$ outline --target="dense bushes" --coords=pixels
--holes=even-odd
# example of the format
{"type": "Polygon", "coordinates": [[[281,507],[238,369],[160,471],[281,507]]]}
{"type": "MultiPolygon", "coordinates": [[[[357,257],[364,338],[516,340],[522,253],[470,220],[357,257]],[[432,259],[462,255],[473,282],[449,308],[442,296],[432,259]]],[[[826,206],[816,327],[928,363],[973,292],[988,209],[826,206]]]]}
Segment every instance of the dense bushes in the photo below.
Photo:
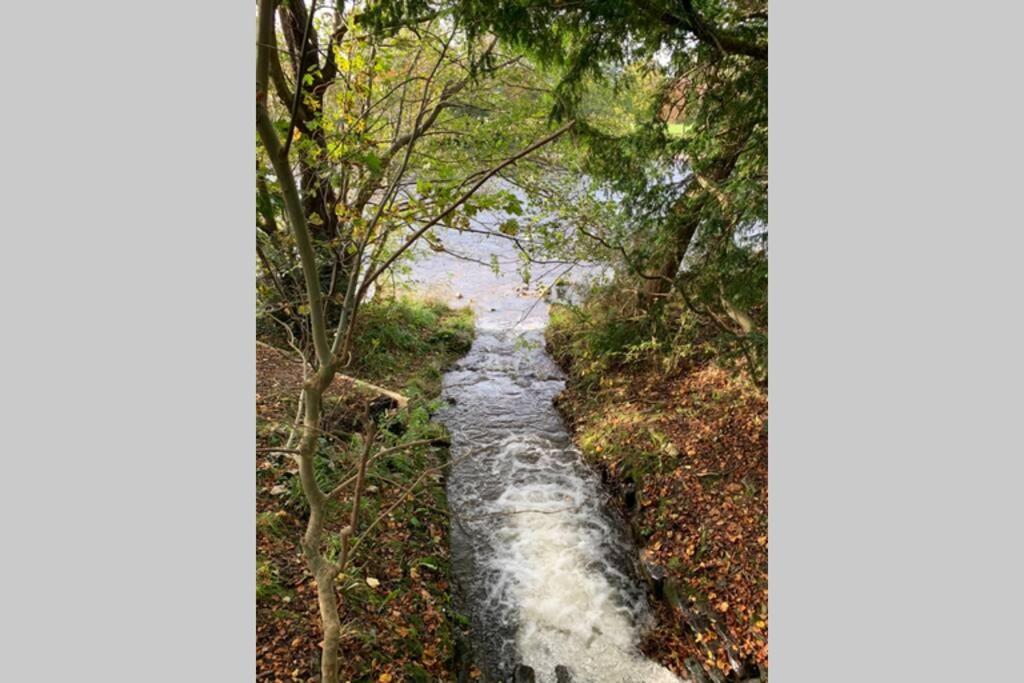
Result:
{"type": "Polygon", "coordinates": [[[635,312],[635,297],[627,290],[614,284],[596,286],[589,291],[579,305],[553,304],[547,337],[550,352],[561,364],[572,367],[577,381],[586,384],[599,381],[602,375],[612,369],[633,365],[639,368],[656,368],[665,373],[672,373],[712,360],[721,366],[746,375],[759,385],[763,383],[760,367],[752,373],[750,360],[766,357],[767,338],[751,335],[744,337],[727,334],[693,312],[679,295],[671,297],[661,305],[658,316],[635,312]]]}

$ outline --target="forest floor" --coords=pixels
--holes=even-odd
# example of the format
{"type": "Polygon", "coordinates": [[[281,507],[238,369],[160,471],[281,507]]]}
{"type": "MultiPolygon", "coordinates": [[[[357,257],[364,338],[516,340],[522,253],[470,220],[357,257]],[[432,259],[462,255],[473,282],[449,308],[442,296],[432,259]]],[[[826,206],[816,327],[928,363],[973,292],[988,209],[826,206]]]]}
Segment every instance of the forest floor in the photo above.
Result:
{"type": "Polygon", "coordinates": [[[650,580],[656,624],[644,642],[644,652],[685,678],[701,679],[700,667],[711,679],[742,680],[767,676],[768,655],[767,640],[767,397],[747,380],[706,361],[684,364],[687,368],[669,372],[655,362],[637,362],[605,368],[598,381],[583,379],[564,335],[574,331],[558,328],[559,318],[554,314],[548,334],[548,348],[570,377],[558,402],[585,457],[598,467],[631,523],[650,580]]]}
{"type": "MultiPolygon", "coordinates": [[[[443,482],[447,448],[420,447],[374,461],[369,471],[364,520],[380,519],[363,548],[354,549],[353,564],[338,582],[344,628],[341,681],[448,681],[458,620],[449,603],[447,509],[443,482]],[[405,492],[423,471],[431,474],[414,491],[405,492]]],[[[307,513],[290,455],[257,453],[257,681],[318,681],[321,634],[315,585],[298,548],[307,513]]],[[[387,417],[380,445],[390,446],[413,440],[444,437],[443,428],[428,419],[438,405],[443,369],[467,351],[474,335],[472,315],[468,309],[453,310],[436,303],[403,300],[365,306],[355,342],[362,355],[345,373],[410,397],[409,406],[387,417]]],[[[282,446],[293,421],[302,380],[302,367],[282,339],[266,335],[257,346],[257,447],[282,446]]],[[[317,459],[317,472],[325,489],[349,476],[359,441],[359,420],[367,400],[373,398],[339,377],[328,391],[322,453],[317,459]]],[[[340,504],[330,512],[327,528],[338,531],[345,508],[340,504]]]]}

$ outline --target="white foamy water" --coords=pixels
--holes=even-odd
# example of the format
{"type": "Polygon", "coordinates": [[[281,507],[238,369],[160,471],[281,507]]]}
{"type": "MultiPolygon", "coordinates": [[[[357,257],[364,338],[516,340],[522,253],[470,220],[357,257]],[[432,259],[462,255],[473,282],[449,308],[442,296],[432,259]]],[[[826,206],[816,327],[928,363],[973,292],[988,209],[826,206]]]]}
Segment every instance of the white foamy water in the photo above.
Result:
{"type": "MultiPolygon", "coordinates": [[[[598,477],[583,461],[552,401],[564,386],[563,375],[543,349],[543,330],[547,317],[547,304],[517,294],[515,275],[497,276],[483,265],[459,261],[445,254],[434,254],[414,267],[414,280],[457,305],[471,304],[477,312],[477,338],[470,352],[444,376],[444,395],[449,404],[439,416],[451,432],[453,462],[448,483],[452,525],[453,571],[464,611],[469,614],[475,659],[488,680],[504,680],[518,663],[532,666],[540,683],[555,683],[555,666],[566,666],[577,683],[670,683],[681,679],[641,654],[637,646],[650,619],[627,528],[608,504],[598,477]]],[[[471,234],[441,236],[445,243],[486,263],[494,253],[500,261],[515,264],[509,244],[471,234]]]]}
{"type": "MultiPolygon", "coordinates": [[[[636,645],[643,618],[642,597],[622,587],[635,579],[619,571],[609,559],[606,546],[615,532],[588,501],[600,499],[600,492],[590,480],[563,472],[567,469],[555,453],[545,453],[542,446],[537,463],[527,466],[537,472],[532,483],[507,488],[496,504],[509,510],[508,523],[497,530],[495,550],[490,563],[510,578],[512,589],[507,597],[518,615],[516,646],[522,662],[550,676],[558,665],[565,665],[580,681],[675,681],[679,680],[660,666],[637,655],[636,645]]],[[[525,453],[538,454],[533,444],[517,447],[525,453]]]]}

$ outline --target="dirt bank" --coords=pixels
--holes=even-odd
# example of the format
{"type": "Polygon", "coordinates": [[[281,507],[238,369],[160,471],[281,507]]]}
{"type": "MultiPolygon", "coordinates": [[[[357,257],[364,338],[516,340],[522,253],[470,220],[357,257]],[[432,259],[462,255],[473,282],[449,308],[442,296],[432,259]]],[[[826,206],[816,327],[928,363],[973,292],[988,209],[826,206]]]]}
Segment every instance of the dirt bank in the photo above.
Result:
{"type": "Polygon", "coordinates": [[[711,679],[742,680],[767,676],[767,397],[745,379],[707,362],[683,363],[684,369],[667,373],[657,359],[607,365],[597,377],[582,370],[583,362],[573,356],[566,335],[574,334],[555,318],[548,334],[548,349],[569,375],[567,387],[557,401],[586,457],[600,469],[631,522],[650,578],[656,625],[645,642],[645,652],[684,677],[699,680],[702,668],[711,679]]]}
{"type": "MultiPolygon", "coordinates": [[[[447,510],[443,480],[447,449],[434,446],[407,450],[375,461],[369,470],[364,512],[366,520],[380,519],[355,556],[352,568],[337,582],[344,629],[341,681],[450,681],[457,620],[449,605],[447,510]],[[425,472],[431,473],[408,493],[404,492],[425,472]]],[[[297,544],[305,526],[306,510],[289,455],[257,452],[257,681],[313,681],[318,679],[321,635],[315,588],[297,544]]],[[[356,347],[363,353],[345,372],[410,396],[409,407],[392,413],[385,420],[381,446],[444,437],[443,429],[428,419],[436,406],[442,370],[467,350],[472,339],[472,314],[424,302],[401,301],[367,307],[356,347]]],[[[257,447],[282,446],[294,416],[303,372],[293,353],[263,344],[257,344],[257,447]]],[[[322,457],[318,457],[317,474],[327,487],[350,474],[359,416],[369,395],[338,378],[329,392],[322,457]]],[[[338,505],[327,528],[337,530],[346,511],[338,505]]]]}

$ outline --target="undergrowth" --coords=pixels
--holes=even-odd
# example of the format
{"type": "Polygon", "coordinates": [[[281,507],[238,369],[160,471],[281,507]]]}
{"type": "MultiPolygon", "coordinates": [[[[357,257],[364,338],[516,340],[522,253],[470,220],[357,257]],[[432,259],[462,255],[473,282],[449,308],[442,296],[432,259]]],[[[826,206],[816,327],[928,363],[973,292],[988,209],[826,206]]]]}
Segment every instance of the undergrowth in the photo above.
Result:
{"type": "MultiPolygon", "coordinates": [[[[364,305],[353,337],[357,353],[343,373],[409,396],[409,406],[381,417],[373,451],[421,440],[432,443],[391,453],[372,461],[367,468],[367,487],[360,506],[363,540],[354,540],[352,563],[338,582],[345,632],[343,681],[376,681],[383,675],[410,681],[448,680],[453,663],[458,616],[450,604],[446,500],[443,482],[448,455],[444,428],[430,419],[438,407],[443,370],[469,350],[474,333],[472,312],[421,299],[402,298],[364,305]]],[[[297,546],[308,511],[291,459],[282,454],[264,454],[257,463],[257,556],[258,669],[272,680],[306,680],[317,670],[319,618],[312,582],[297,546]]],[[[368,396],[339,380],[326,392],[323,431],[314,462],[316,476],[323,490],[330,490],[351,478],[363,445],[362,418],[368,396]]],[[[294,417],[302,370],[277,339],[281,354],[258,348],[258,445],[283,445],[294,417]]],[[[327,529],[340,530],[351,509],[351,496],[345,495],[328,505],[327,529]]],[[[327,553],[338,552],[336,533],[327,553]]]]}
{"type": "Polygon", "coordinates": [[[742,338],[725,332],[694,313],[679,295],[674,295],[659,304],[655,311],[637,311],[634,292],[612,283],[593,287],[578,304],[556,304],[552,306],[546,335],[550,352],[563,365],[571,365],[577,381],[589,386],[597,384],[607,371],[621,368],[654,369],[670,374],[713,362],[737,376],[761,385],[764,369],[750,361],[766,357],[766,339],[754,333],[742,338]]]}

